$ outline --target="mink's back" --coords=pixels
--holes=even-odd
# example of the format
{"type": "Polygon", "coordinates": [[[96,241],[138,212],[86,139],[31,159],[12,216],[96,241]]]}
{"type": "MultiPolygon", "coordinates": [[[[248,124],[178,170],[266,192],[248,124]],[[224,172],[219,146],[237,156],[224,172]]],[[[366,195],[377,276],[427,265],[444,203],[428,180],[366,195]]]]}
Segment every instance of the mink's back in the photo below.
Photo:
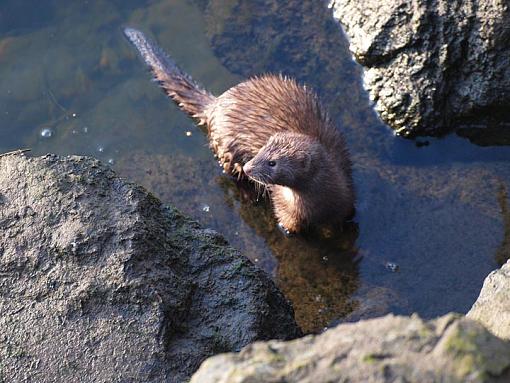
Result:
{"type": "Polygon", "coordinates": [[[216,99],[207,109],[207,122],[211,146],[221,159],[226,152],[231,164],[238,163],[242,165],[255,156],[273,134],[280,132],[293,132],[305,134],[319,141],[336,161],[340,167],[350,175],[351,165],[343,137],[333,124],[314,93],[304,86],[297,84],[295,80],[280,76],[270,75],[265,75],[250,79],[231,88],[216,99]]]}

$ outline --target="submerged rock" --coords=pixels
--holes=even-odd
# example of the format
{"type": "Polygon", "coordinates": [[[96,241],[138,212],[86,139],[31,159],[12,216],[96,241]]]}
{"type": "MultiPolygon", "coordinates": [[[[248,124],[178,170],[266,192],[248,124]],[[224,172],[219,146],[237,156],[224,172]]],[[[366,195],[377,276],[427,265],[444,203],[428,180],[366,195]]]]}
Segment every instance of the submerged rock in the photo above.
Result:
{"type": "Polygon", "coordinates": [[[312,383],[331,382],[501,382],[510,380],[510,344],[492,335],[481,325],[471,320],[450,314],[435,320],[426,322],[417,317],[397,317],[390,315],[376,319],[341,325],[318,336],[310,336],[290,342],[271,341],[254,343],[237,354],[222,354],[206,360],[192,378],[192,383],[249,382],[253,383],[288,382],[312,383]]]}
{"type": "Polygon", "coordinates": [[[93,159],[81,157],[60,158],[52,155],[36,158],[11,155],[0,157],[0,355],[1,364],[0,380],[16,382],[85,381],[181,382],[187,379],[205,358],[217,353],[238,350],[254,340],[275,338],[290,339],[299,335],[291,307],[267,276],[226,244],[225,240],[213,231],[201,228],[172,208],[163,207],[159,201],[144,189],[120,179],[108,168],[93,159]]]}
{"type": "Polygon", "coordinates": [[[467,313],[467,317],[478,321],[488,328],[495,335],[505,339],[510,339],[510,260],[499,269],[494,271],[485,279],[480,295],[469,312],[467,313]]]}
{"type": "Polygon", "coordinates": [[[510,8],[505,1],[477,0],[415,0],[384,1],[374,0],[333,0],[334,15],[343,25],[350,40],[350,49],[356,59],[365,69],[365,84],[382,119],[399,133],[405,135],[435,135],[443,133],[465,123],[487,125],[489,118],[499,114],[499,120],[510,120],[507,110],[510,103],[510,33],[508,26],[510,19],[510,8]]]}

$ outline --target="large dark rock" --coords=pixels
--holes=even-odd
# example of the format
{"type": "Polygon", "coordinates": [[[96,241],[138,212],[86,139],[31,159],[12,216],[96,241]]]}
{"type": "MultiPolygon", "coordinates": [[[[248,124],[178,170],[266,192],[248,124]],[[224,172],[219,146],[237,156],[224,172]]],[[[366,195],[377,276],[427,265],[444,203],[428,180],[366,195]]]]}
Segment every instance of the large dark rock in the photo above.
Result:
{"type": "Polygon", "coordinates": [[[226,244],[223,238],[211,230],[203,229],[173,209],[165,207],[148,192],[115,176],[112,171],[95,160],[81,157],[60,158],[52,155],[36,158],[13,155],[0,157],[0,382],[182,382],[197,368],[202,360],[216,353],[237,350],[255,340],[275,338],[289,339],[301,334],[294,321],[292,309],[267,276],[226,244]]]}
{"type": "MultiPolygon", "coordinates": [[[[436,135],[466,124],[486,126],[491,125],[490,118],[498,114],[497,120],[510,121],[508,106],[510,102],[510,8],[506,1],[479,0],[405,0],[391,1],[369,0],[333,0],[334,15],[343,25],[350,40],[350,49],[357,61],[365,67],[365,84],[382,119],[402,135],[436,135]]],[[[471,131],[465,135],[472,136],[477,134],[471,131]]]]}

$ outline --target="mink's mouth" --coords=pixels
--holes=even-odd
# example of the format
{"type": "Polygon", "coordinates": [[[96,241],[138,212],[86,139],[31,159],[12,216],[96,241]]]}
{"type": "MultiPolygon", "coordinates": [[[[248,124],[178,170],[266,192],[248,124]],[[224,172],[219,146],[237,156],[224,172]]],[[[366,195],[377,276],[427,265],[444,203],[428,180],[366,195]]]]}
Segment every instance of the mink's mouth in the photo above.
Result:
{"type": "Polygon", "coordinates": [[[263,177],[260,176],[256,174],[250,173],[252,174],[247,174],[245,171],[245,173],[251,181],[252,181],[263,186],[267,186],[271,184],[271,182],[269,182],[263,177]]]}

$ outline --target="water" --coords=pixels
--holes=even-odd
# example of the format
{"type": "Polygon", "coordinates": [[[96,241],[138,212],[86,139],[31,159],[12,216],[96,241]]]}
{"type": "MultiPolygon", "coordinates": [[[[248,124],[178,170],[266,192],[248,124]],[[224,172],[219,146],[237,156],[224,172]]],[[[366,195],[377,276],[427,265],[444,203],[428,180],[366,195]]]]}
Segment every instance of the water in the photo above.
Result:
{"type": "Polygon", "coordinates": [[[109,163],[118,173],[142,184],[166,202],[173,204],[202,223],[221,232],[250,259],[272,275],[286,296],[293,302],[298,321],[306,331],[319,331],[338,322],[392,313],[432,317],[451,311],[466,312],[475,300],[485,276],[509,255],[510,221],[508,198],[510,147],[480,147],[454,135],[442,139],[426,138],[410,141],[395,137],[373,112],[360,83],[362,73],[348,54],[347,43],[322,2],[313,1],[239,0],[92,1],[70,2],[51,0],[45,2],[4,0],[0,6],[0,152],[31,147],[33,155],[48,153],[90,155],[109,163]],[[249,191],[221,173],[200,130],[158,90],[132,48],[122,36],[121,28],[129,25],[145,31],[170,52],[179,64],[211,91],[219,93],[248,76],[265,72],[282,72],[314,87],[346,136],[353,156],[358,202],[356,220],[341,234],[328,239],[282,236],[265,201],[255,201],[249,191]]]}

